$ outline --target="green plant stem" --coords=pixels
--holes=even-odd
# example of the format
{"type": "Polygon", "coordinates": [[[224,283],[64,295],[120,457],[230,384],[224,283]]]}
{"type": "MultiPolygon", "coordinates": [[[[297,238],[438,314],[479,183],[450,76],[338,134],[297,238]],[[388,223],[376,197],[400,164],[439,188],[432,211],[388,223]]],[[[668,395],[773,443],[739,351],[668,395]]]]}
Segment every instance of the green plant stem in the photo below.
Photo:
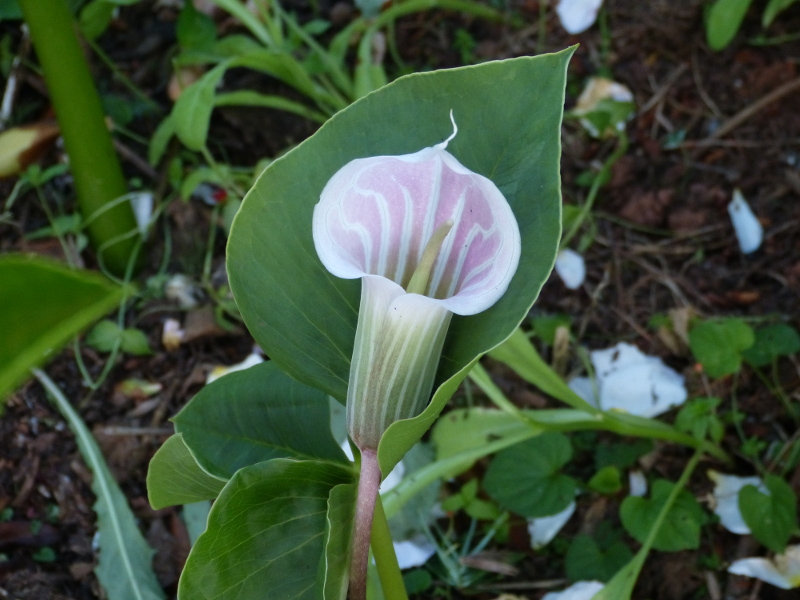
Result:
{"type": "Polygon", "coordinates": [[[594,596],[592,600],[626,600],[630,599],[634,586],[657,535],[680,492],[684,489],[703,454],[702,450],[697,450],[685,468],[680,478],[673,488],[665,503],[654,522],[641,548],[630,562],[618,572],[606,586],[594,596]]]}
{"type": "MultiPolygon", "coordinates": [[[[106,125],[101,103],[75,32],[73,19],[65,0],[20,0],[20,6],[30,29],[31,37],[42,68],[70,161],[70,165],[81,210],[86,221],[107,203],[125,194],[127,186],[106,125]]],[[[123,203],[97,217],[88,228],[93,243],[98,250],[110,240],[119,240],[104,248],[103,262],[115,273],[124,273],[135,240],[124,235],[136,227],[133,211],[128,203],[123,203]]]]}
{"type": "Polygon", "coordinates": [[[560,244],[560,248],[565,248],[574,237],[590,213],[600,188],[605,180],[610,174],[611,169],[616,162],[624,155],[628,148],[629,141],[625,132],[620,132],[616,149],[606,160],[600,170],[595,177],[580,212],[568,231],[563,236],[560,244]]]}
{"type": "Polygon", "coordinates": [[[371,533],[371,545],[385,600],[408,600],[404,583],[392,541],[387,518],[380,497],[378,497],[375,507],[371,533]]]}
{"type": "Polygon", "coordinates": [[[359,482],[356,502],[355,523],[353,537],[350,575],[349,594],[350,600],[366,600],[367,572],[373,517],[381,479],[381,474],[378,464],[377,450],[362,447],[359,482]]]}

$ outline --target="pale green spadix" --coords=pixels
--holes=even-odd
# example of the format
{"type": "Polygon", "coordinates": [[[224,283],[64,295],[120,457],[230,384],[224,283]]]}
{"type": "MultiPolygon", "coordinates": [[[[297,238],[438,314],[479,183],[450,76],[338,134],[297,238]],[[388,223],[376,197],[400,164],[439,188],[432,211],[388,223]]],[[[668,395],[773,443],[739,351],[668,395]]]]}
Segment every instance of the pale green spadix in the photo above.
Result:
{"type": "Polygon", "coordinates": [[[347,403],[348,433],[359,448],[376,449],[383,433],[392,422],[417,416],[428,403],[451,315],[473,315],[490,307],[505,293],[520,259],[520,236],[515,218],[503,195],[490,180],[465,168],[445,149],[449,140],[413,154],[357,159],[343,166],[328,182],[314,211],[313,234],[316,250],[324,266],[337,277],[362,279],[361,301],[350,373],[347,403]]]}

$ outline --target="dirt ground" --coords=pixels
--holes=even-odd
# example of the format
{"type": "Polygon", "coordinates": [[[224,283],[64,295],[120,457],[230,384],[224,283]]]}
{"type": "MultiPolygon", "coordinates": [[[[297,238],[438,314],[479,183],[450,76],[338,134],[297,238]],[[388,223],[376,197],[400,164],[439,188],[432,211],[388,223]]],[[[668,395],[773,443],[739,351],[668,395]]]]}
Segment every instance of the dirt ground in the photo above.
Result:
{"type": "MultiPolygon", "coordinates": [[[[800,86],[769,103],[761,100],[798,78],[800,41],[758,47],[746,41],[761,33],[759,10],[750,11],[742,31],[728,49],[714,54],[705,45],[702,1],[607,0],[606,37],[597,25],[577,37],[564,33],[552,8],[547,8],[544,39],[540,40],[539,1],[511,2],[524,22],[521,27],[492,24],[450,12],[436,11],[400,19],[396,28],[397,47],[404,61],[417,70],[461,65],[456,32],[466,30],[475,42],[471,51],[477,61],[537,54],[581,43],[569,69],[567,105],[572,107],[585,79],[605,67],[634,93],[637,111],[627,130],[631,145],[596,202],[596,238],[585,254],[588,278],[579,290],[569,292],[555,275],[547,282],[533,313],[569,314],[577,340],[588,348],[603,348],[627,340],[651,355],[671,354],[647,322],[653,315],[688,306],[704,317],[782,315],[799,327],[800,262],[800,86]],[[734,188],[740,188],[765,228],[765,243],[754,255],[742,257],[725,210],[734,188]]],[[[102,597],[92,571],[94,564],[91,476],[61,415],[49,404],[39,383],[28,382],[10,397],[0,423],[0,516],[0,598],[15,600],[90,600],[102,597]]],[[[239,363],[254,344],[245,332],[229,333],[201,325],[196,339],[169,353],[160,342],[165,318],[186,319],[186,313],[165,299],[156,299],[133,307],[127,321],[146,332],[154,355],[122,358],[99,390],[77,408],[99,442],[156,555],[155,564],[160,582],[172,598],[189,548],[187,532],[175,509],[151,510],[144,483],[149,457],[173,431],[169,419],[199,390],[213,365],[239,363]],[[127,397],[118,390],[118,383],[133,377],[162,384],[161,392],[150,398],[127,397]]],[[[757,542],[721,531],[696,551],[651,555],[634,597],[667,600],[699,598],[716,584],[725,599],[782,600],[800,596],[698,565],[699,555],[716,555],[727,561],[754,552],[757,542]]],[[[123,8],[99,43],[111,59],[140,89],[167,111],[168,49],[174,45],[174,10],[149,1],[123,8]]],[[[214,153],[234,165],[252,165],[313,133],[315,125],[270,109],[216,110],[210,134],[214,153]]],[[[212,214],[203,203],[174,201],[166,217],[174,235],[168,271],[198,277],[212,214]]],[[[562,179],[565,203],[580,203],[586,195],[578,176],[607,157],[614,143],[590,140],[573,120],[563,127],[562,179]]],[[[782,404],[745,372],[739,383],[739,401],[748,435],[792,435],[794,427],[782,404]]],[[[26,240],[23,235],[48,223],[32,193],[15,203],[13,224],[0,224],[0,251],[61,252],[52,240],[26,240]]],[[[523,522],[513,525],[509,548],[524,553],[519,575],[503,583],[525,584],[564,576],[547,556],[530,551],[523,522]]],[[[73,402],[86,396],[71,346],[49,364],[46,371],[73,402]]],[[[554,405],[498,365],[490,366],[499,384],[519,405],[554,405]]],[[[134,159],[122,157],[128,176],[140,178],[146,187],[164,190],[165,169],[143,169],[144,146],[126,142],[134,159]]],[[[725,395],[731,380],[721,378],[709,391],[688,355],[667,361],[686,376],[691,395],[725,395]]],[[[47,109],[44,83],[28,70],[17,101],[33,119],[47,109]]],[[[676,480],[687,458],[682,449],[664,446],[655,468],[668,479],[676,480]]],[[[128,93],[105,64],[92,59],[100,90],[128,93]]],[[[799,4],[780,17],[770,34],[800,32],[799,4]]],[[[788,364],[779,374],[784,390],[796,399],[800,389],[797,365],[788,364]]],[[[153,112],[132,120],[128,127],[147,139],[161,117],[153,112]]],[[[148,264],[140,280],[155,272],[164,255],[163,239],[148,246],[148,264]]],[[[94,377],[104,368],[104,356],[81,344],[82,357],[94,377]]],[[[235,73],[233,79],[241,87],[276,86],[250,73],[235,73]]],[[[224,280],[224,236],[219,235],[211,270],[224,280]]],[[[607,507],[587,505],[570,526],[574,532],[607,507]]],[[[18,23],[2,22],[0,29],[15,49],[20,38],[18,23]]],[[[698,473],[690,488],[697,495],[707,494],[711,485],[698,473]]],[[[520,585],[512,593],[538,599],[545,591],[520,585]]],[[[342,8],[324,0],[318,4],[323,19],[342,8]]],[[[310,7],[301,0],[285,7],[309,14],[310,7]]],[[[0,198],[9,195],[14,181],[0,181],[0,198]]],[[[479,598],[496,598],[498,591],[473,591],[479,598]]],[[[789,480],[800,492],[800,469],[789,480]]],[[[57,161],[57,148],[42,160],[57,161]]],[[[56,181],[67,195],[69,183],[56,181]]]]}

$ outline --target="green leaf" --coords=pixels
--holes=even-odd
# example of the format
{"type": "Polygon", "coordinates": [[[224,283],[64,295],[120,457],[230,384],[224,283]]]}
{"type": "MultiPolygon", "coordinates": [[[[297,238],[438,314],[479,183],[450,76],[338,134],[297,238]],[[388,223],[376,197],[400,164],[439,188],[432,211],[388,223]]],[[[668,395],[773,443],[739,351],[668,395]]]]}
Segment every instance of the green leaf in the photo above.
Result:
{"type": "Polygon", "coordinates": [[[357,490],[357,484],[343,484],[332,488],[328,501],[327,522],[325,532],[325,575],[323,591],[323,600],[345,600],[347,595],[352,533],[354,521],[357,490]]]}
{"type": "Polygon", "coordinates": [[[173,115],[171,114],[163,119],[156,129],[151,138],[148,150],[148,161],[151,166],[156,166],[162,159],[170,141],[175,134],[175,127],[173,115]]]}
{"type": "MultiPolygon", "coordinates": [[[[438,500],[441,487],[441,481],[437,479],[421,489],[411,497],[409,501],[405,503],[399,512],[393,515],[389,522],[390,531],[394,540],[407,540],[424,531],[431,521],[435,519],[434,507],[438,500]]],[[[403,458],[403,466],[405,470],[403,479],[415,478],[420,470],[433,463],[435,456],[434,450],[430,444],[419,442],[403,458]]]]}
{"type": "Polygon", "coordinates": [[[121,348],[124,352],[136,355],[147,355],[152,354],[146,335],[141,330],[134,328],[127,328],[121,332],[121,348]]]}
{"type": "Polygon", "coordinates": [[[471,317],[453,317],[435,384],[438,388],[429,407],[418,418],[393,424],[384,436],[379,451],[381,470],[387,473],[430,426],[475,359],[506,339],[526,314],[553,266],[560,228],[559,154],[566,65],[573,49],[559,53],[483,64],[479,66],[405,76],[337,113],[315,135],[273,163],[264,172],[246,198],[234,222],[228,247],[228,264],[233,292],[246,324],[260,346],[292,377],[322,389],[341,401],[345,399],[360,296],[360,281],[337,279],[324,268],[316,255],[311,234],[312,211],[327,180],[348,161],[365,156],[407,154],[437,143],[449,135],[451,128],[447,115],[452,108],[460,132],[447,148],[468,168],[491,178],[507,198],[519,222],[523,252],[518,270],[505,296],[489,310],[471,317]]]}
{"type": "Polygon", "coordinates": [[[533,330],[537,337],[541,339],[546,344],[550,346],[554,345],[556,330],[560,327],[566,327],[568,330],[571,324],[571,318],[567,315],[560,314],[558,315],[542,315],[531,318],[531,323],[533,330]]]}
{"type": "Polygon", "coordinates": [[[589,481],[588,484],[589,488],[602,494],[614,494],[620,490],[622,486],[620,471],[616,466],[611,465],[601,468],[589,481]]]}
{"type": "Polygon", "coordinates": [[[199,151],[205,147],[209,127],[211,114],[214,106],[214,93],[215,89],[222,79],[231,61],[225,61],[215,67],[183,91],[174,106],[170,118],[179,139],[190,150],[199,151]]]}
{"type": "Polygon", "coordinates": [[[192,455],[183,440],[182,434],[176,434],[167,439],[151,459],[148,469],[146,483],[150,505],[156,510],[169,506],[193,503],[216,498],[227,481],[213,476],[202,469],[192,455]]]}
{"type": "Polygon", "coordinates": [[[63,415],[74,434],[83,459],[94,475],[91,488],[96,497],[94,509],[97,514],[97,545],[99,549],[99,561],[95,569],[95,573],[109,600],[160,600],[165,597],[153,571],[151,563],[154,551],[147,543],[137,527],[136,520],[122,492],[108,469],[103,456],[93,436],[59,388],[42,371],[36,371],[35,375],[50,394],[59,412],[63,415]]]}
{"type": "Polygon", "coordinates": [[[328,400],[324,393],[295,381],[283,373],[273,362],[269,361],[242,371],[231,373],[204,387],[174,419],[177,433],[183,433],[183,439],[202,468],[216,477],[228,479],[241,468],[275,458],[317,459],[348,463],[343,451],[335,442],[330,432],[328,400]]]}
{"type": "Polygon", "coordinates": [[[773,475],[767,475],[763,481],[770,494],[761,493],[754,485],[745,486],[739,493],[738,504],[743,518],[757,540],[776,553],[784,553],[788,541],[798,526],[796,511],[797,507],[797,500],[793,490],[789,484],[780,477],[773,475]]]}
{"type": "Polygon", "coordinates": [[[93,40],[100,36],[107,28],[111,21],[116,6],[106,0],[92,0],[83,7],[80,13],[79,20],[79,26],[82,34],[89,40],[93,40]]]}
{"type": "Polygon", "coordinates": [[[211,501],[206,500],[195,502],[184,505],[181,515],[188,533],[190,544],[193,545],[201,534],[205,532],[209,513],[211,508],[211,501]]]}
{"type": "Polygon", "coordinates": [[[608,444],[600,443],[595,446],[594,459],[595,467],[599,470],[612,465],[623,470],[632,467],[640,457],[650,452],[654,449],[654,445],[650,439],[639,439],[631,442],[617,441],[608,444]]]}
{"type": "Polygon", "coordinates": [[[560,433],[546,433],[516,445],[497,454],[486,473],[483,483],[486,492],[503,507],[526,517],[532,518],[553,515],[564,509],[574,499],[576,486],[572,478],[559,472],[561,468],[572,458],[572,449],[568,438],[560,433]]]}
{"type": "Polygon", "coordinates": [[[588,403],[571,390],[564,380],[543,360],[533,345],[521,329],[517,329],[504,343],[491,351],[489,355],[493,358],[502,362],[511,368],[521,377],[538,388],[545,393],[577,409],[597,414],[598,409],[588,403]]]}
{"type": "Polygon", "coordinates": [[[121,330],[116,322],[106,319],[96,324],[87,334],[84,339],[85,344],[101,352],[111,352],[121,336],[121,330]]]}
{"type": "Polygon", "coordinates": [[[185,50],[208,51],[213,47],[216,39],[216,26],[212,18],[198,11],[191,2],[185,2],[178,18],[176,26],[176,34],[180,47],[185,50]]]}
{"type": "Polygon", "coordinates": [[[0,400],[29,375],[29,369],[44,362],[47,356],[52,357],[61,346],[91,323],[113,308],[120,300],[124,288],[111,285],[105,278],[90,273],[73,270],[53,261],[20,255],[7,255],[0,258],[0,304],[3,308],[0,318],[0,329],[3,333],[0,345],[0,400]]]}
{"type": "MultiPolygon", "coordinates": [[[[333,525],[329,528],[329,497],[336,486],[352,483],[353,475],[349,469],[329,463],[276,459],[240,469],[224,488],[209,514],[208,527],[193,547],[180,580],[178,594],[179,600],[237,600],[265,596],[298,600],[317,600],[320,589],[326,589],[326,598],[337,598],[340,576],[327,578],[331,587],[326,586],[326,563],[323,557],[345,546],[347,498],[347,490],[341,490],[332,496],[330,518],[333,525]],[[331,533],[326,540],[326,529],[331,533]]],[[[341,569],[341,561],[337,561],[336,569],[341,569]]]]}
{"type": "Polygon", "coordinates": [[[136,355],[147,355],[152,353],[144,333],[138,329],[130,328],[122,330],[113,320],[103,320],[93,327],[85,337],[84,342],[89,346],[101,352],[111,352],[118,342],[121,351],[136,355]]]}
{"type": "Polygon", "coordinates": [[[633,558],[633,554],[626,544],[618,539],[608,540],[604,545],[587,534],[579,534],[572,539],[565,558],[565,569],[567,577],[573,582],[583,580],[595,580],[604,582],[608,581],[633,558]]]}
{"type": "Polygon", "coordinates": [[[716,0],[709,11],[706,26],[706,38],[711,49],[718,51],[724,49],[733,39],[738,31],[750,5],[753,0],[716,0]]]}
{"type": "Polygon", "coordinates": [[[685,404],[678,413],[675,420],[675,427],[679,430],[690,434],[698,440],[703,440],[708,436],[713,442],[717,443],[721,440],[724,433],[724,427],[716,414],[716,408],[720,402],[720,398],[710,397],[700,397],[692,400],[685,404]]]}
{"type": "Polygon", "coordinates": [[[799,0],[771,0],[766,7],[762,16],[762,25],[766,27],[770,26],[778,14],[797,2],[799,0]]]}
{"type": "Polygon", "coordinates": [[[789,356],[800,352],[800,336],[795,328],[785,323],[776,323],[756,330],[754,344],[743,352],[744,359],[752,365],[759,367],[769,365],[782,356],[789,356]]]}
{"type": "MultiPolygon", "coordinates": [[[[681,550],[698,548],[700,540],[700,528],[704,520],[704,513],[692,494],[685,490],[681,490],[673,506],[666,516],[664,524],[657,533],[653,546],[657,550],[672,552],[681,550]]],[[[622,503],[620,510],[621,521],[627,532],[639,542],[644,542],[673,488],[675,484],[662,479],[653,484],[651,498],[628,496],[622,503]]]]}
{"type": "Polygon", "coordinates": [[[690,348],[695,357],[702,365],[707,374],[712,378],[716,378],[738,372],[741,366],[743,351],[754,344],[754,334],[752,328],[742,320],[733,318],[728,319],[702,322],[691,329],[689,335],[690,348]]]}
{"type": "MultiPolygon", "coordinates": [[[[436,448],[436,460],[442,460],[458,454],[465,451],[484,446],[489,442],[525,434],[531,431],[530,426],[523,421],[506,412],[482,407],[476,407],[467,409],[457,409],[449,412],[438,421],[433,429],[431,438],[436,448]]],[[[465,471],[471,464],[464,466],[465,471]]]]}

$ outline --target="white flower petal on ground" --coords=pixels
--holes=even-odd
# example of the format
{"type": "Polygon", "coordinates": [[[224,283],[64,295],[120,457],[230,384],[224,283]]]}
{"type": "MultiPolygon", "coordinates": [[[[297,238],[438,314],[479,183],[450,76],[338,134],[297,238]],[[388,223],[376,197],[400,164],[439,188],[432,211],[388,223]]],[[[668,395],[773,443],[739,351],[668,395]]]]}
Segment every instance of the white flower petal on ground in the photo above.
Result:
{"type": "Polygon", "coordinates": [[[436,551],[436,546],[425,536],[421,534],[411,539],[398,542],[393,542],[394,549],[401,569],[407,569],[423,565],[436,551]]]}
{"type": "Polygon", "coordinates": [[[568,387],[579,396],[588,403],[594,406],[599,406],[599,399],[597,396],[597,391],[594,383],[590,377],[575,377],[568,382],[568,387]]]}
{"type": "Polygon", "coordinates": [[[590,356],[595,372],[599,397],[595,397],[589,378],[575,378],[569,382],[570,388],[587,401],[604,410],[622,410],[631,414],[650,418],[657,416],[686,401],[687,395],[683,377],[672,369],[666,366],[659,358],[646,355],[633,345],[622,342],[611,348],[591,352],[590,356]]]}
{"type": "Polygon", "coordinates": [[[592,137],[611,137],[624,130],[626,122],[634,113],[634,96],[628,87],[620,83],[604,77],[591,77],[587,82],[572,111],[574,115],[582,117],[580,123],[592,137]],[[607,123],[602,131],[598,128],[602,126],[592,117],[593,113],[604,114],[605,118],[600,120],[607,123]]]}
{"type": "Polygon", "coordinates": [[[755,485],[761,493],[770,494],[760,477],[741,477],[723,474],[713,470],[709,470],[706,475],[714,482],[715,486],[712,493],[715,503],[713,511],[720,519],[720,524],[728,530],[735,534],[744,535],[751,533],[750,529],[746,524],[739,509],[738,496],[741,489],[748,485],[755,485]]]}
{"type": "Polygon", "coordinates": [[[753,212],[739,189],[735,189],[733,195],[732,201],[728,204],[728,211],[740,249],[743,254],[748,254],[754,252],[760,247],[763,240],[763,227],[753,212]]]}
{"type": "Polygon", "coordinates": [[[572,501],[564,510],[554,515],[527,520],[528,530],[530,536],[532,549],[537,550],[547,545],[558,533],[568,521],[574,513],[576,509],[576,502],[572,501]]]}
{"type": "Polygon", "coordinates": [[[777,555],[771,560],[764,558],[747,558],[736,561],[729,566],[728,573],[756,578],[782,589],[792,589],[800,587],[800,545],[788,546],[783,554],[777,555]]]}
{"type": "Polygon", "coordinates": [[[602,0],[560,0],[556,8],[557,13],[564,29],[571,34],[577,34],[583,32],[593,25],[596,20],[599,10],[602,4],[602,0]]]}
{"type": "Polygon", "coordinates": [[[181,274],[174,274],[168,281],[165,286],[165,295],[168,299],[176,301],[181,309],[192,309],[198,306],[198,300],[199,290],[188,276],[181,274]]]}
{"type": "Polygon", "coordinates": [[[165,319],[162,332],[162,345],[169,351],[176,350],[181,344],[185,337],[185,331],[182,329],[179,321],[175,319],[165,319]]]}
{"type": "Polygon", "coordinates": [[[560,592],[551,592],[545,595],[541,600],[591,600],[595,594],[604,588],[604,584],[597,581],[581,581],[574,584],[568,588],[560,592]]]}
{"type": "Polygon", "coordinates": [[[254,352],[247,356],[243,362],[229,366],[217,366],[213,368],[207,377],[206,383],[209,384],[223,376],[233,372],[244,370],[251,367],[264,362],[264,360],[260,354],[254,352]]]}
{"type": "Polygon", "coordinates": [[[631,470],[628,475],[629,483],[629,495],[632,496],[642,497],[647,494],[648,486],[647,480],[643,473],[639,470],[631,470]]]}
{"type": "Polygon", "coordinates": [[[555,263],[555,270],[567,288],[572,290],[577,289],[582,285],[585,279],[586,271],[585,262],[583,256],[574,250],[568,249],[563,249],[558,254],[555,263]]]}

